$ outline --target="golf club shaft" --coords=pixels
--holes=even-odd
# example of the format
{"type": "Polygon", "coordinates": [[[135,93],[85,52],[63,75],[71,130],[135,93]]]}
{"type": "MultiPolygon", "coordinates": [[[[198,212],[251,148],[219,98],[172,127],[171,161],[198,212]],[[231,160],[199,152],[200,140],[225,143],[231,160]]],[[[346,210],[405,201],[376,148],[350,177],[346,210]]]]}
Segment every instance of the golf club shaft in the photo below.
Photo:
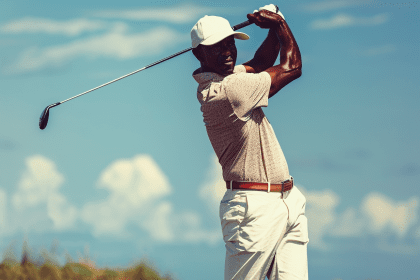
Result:
{"type": "MultiPolygon", "coordinates": [[[[113,80],[101,85],[72,97],[60,102],[56,103],[55,106],[59,105],[63,103],[71,100],[80,96],[88,93],[100,88],[108,85],[122,79],[137,73],[170,59],[189,51],[193,49],[192,48],[191,46],[190,48],[186,49],[167,57],[153,63],[137,70],[125,75],[113,80]]],[[[233,31],[235,31],[251,24],[248,20],[244,22],[239,24],[232,27],[233,31]]]]}

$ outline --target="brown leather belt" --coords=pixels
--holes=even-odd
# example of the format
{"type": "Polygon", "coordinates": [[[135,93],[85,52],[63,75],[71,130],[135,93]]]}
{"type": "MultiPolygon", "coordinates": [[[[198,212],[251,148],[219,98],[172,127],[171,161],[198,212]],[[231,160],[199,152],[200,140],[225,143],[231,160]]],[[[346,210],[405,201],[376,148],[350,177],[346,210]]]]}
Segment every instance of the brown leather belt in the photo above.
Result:
{"type": "MultiPolygon", "coordinates": [[[[240,182],[232,181],[232,189],[256,190],[271,192],[283,192],[291,190],[293,186],[293,177],[289,180],[285,180],[287,181],[282,182],[282,184],[270,184],[270,190],[269,188],[269,184],[267,183],[244,182],[240,182]]],[[[227,189],[231,189],[230,182],[231,181],[226,181],[226,185],[227,189]]]]}

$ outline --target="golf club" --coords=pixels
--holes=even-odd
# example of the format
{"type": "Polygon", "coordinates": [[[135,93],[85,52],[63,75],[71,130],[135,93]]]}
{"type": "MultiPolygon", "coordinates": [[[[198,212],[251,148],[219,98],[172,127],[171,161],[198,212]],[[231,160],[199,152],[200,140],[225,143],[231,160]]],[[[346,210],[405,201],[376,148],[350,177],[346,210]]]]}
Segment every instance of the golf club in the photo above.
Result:
{"type": "MultiPolygon", "coordinates": [[[[134,74],[156,65],[160,63],[175,57],[179,55],[189,51],[192,50],[192,47],[189,48],[184,50],[162,59],[144,67],[106,83],[84,92],[60,102],[54,103],[50,105],[47,106],[43,111],[40,117],[39,122],[39,127],[42,131],[46,127],[49,119],[49,110],[54,107],[78,97],[105,86],[127,77],[134,74]]],[[[251,24],[248,20],[244,22],[239,24],[232,27],[233,31],[235,31],[251,24]]]]}

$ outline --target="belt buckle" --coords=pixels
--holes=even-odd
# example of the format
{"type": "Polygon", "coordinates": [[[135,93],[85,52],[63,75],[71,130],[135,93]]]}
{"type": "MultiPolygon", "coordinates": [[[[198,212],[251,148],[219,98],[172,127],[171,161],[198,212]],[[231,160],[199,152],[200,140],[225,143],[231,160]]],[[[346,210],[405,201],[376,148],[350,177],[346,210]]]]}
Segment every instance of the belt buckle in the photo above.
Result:
{"type": "Polygon", "coordinates": [[[284,188],[284,184],[288,182],[291,182],[293,179],[292,175],[291,178],[286,180],[281,183],[282,186],[281,191],[282,196],[283,196],[284,188]]]}

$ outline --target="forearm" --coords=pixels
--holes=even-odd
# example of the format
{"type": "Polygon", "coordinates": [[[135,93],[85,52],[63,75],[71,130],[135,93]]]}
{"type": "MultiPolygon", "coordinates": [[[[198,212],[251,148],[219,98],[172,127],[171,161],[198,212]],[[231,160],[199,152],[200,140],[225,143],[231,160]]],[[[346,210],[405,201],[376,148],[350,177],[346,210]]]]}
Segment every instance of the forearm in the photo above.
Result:
{"type": "Polygon", "coordinates": [[[280,57],[280,67],[287,71],[291,71],[296,70],[301,71],[302,65],[301,56],[299,48],[297,43],[288,25],[284,19],[279,18],[279,24],[277,27],[273,28],[281,44],[280,57]]]}
{"type": "MultiPolygon", "coordinates": [[[[285,86],[294,80],[300,77],[302,73],[301,68],[302,68],[302,64],[300,51],[295,39],[287,23],[282,15],[266,10],[262,10],[257,13],[249,14],[247,16],[250,21],[261,28],[270,28],[270,31],[275,33],[281,46],[280,55],[280,64],[269,68],[265,70],[271,77],[271,84],[269,92],[269,98],[274,95],[285,86]]],[[[248,70],[253,70],[250,66],[248,70]]]]}
{"type": "Polygon", "coordinates": [[[300,51],[295,39],[289,27],[285,21],[282,18],[275,27],[276,33],[281,44],[280,57],[280,64],[272,67],[266,70],[270,75],[272,82],[269,94],[269,98],[273,96],[280,90],[285,86],[302,75],[302,64],[300,51]]]}
{"type": "Polygon", "coordinates": [[[266,38],[256,52],[253,59],[247,64],[253,67],[257,73],[261,72],[273,66],[279,54],[280,48],[280,42],[278,38],[277,32],[278,31],[271,27],[266,38]]]}

